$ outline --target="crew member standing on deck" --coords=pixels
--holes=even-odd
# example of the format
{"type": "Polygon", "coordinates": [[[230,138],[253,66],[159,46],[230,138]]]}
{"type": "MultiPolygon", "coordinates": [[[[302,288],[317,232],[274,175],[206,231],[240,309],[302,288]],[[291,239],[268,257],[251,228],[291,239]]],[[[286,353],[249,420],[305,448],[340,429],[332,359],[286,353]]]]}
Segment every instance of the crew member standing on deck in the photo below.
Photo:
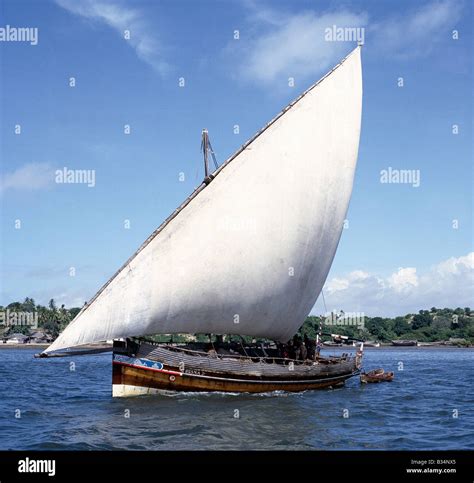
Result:
{"type": "Polygon", "coordinates": [[[305,343],[302,341],[301,340],[300,347],[300,360],[305,361],[307,357],[307,349],[305,343]]]}

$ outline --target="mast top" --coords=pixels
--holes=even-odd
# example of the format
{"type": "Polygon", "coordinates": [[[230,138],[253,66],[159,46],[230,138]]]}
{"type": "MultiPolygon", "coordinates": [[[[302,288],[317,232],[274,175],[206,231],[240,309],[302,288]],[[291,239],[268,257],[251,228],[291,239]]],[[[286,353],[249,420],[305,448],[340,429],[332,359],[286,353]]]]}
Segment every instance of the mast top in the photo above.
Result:
{"type": "Polygon", "coordinates": [[[211,155],[214,165],[215,169],[217,170],[219,166],[218,165],[212,146],[209,139],[208,131],[205,127],[202,131],[202,136],[201,149],[203,153],[205,174],[204,181],[205,184],[208,184],[214,177],[209,168],[209,154],[211,155]]]}

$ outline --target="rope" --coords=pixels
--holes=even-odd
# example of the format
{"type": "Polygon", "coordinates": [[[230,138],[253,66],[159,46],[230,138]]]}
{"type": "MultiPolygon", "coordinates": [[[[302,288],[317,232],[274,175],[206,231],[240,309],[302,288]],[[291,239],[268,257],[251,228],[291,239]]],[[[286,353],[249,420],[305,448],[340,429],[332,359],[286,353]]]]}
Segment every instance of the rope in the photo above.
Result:
{"type": "MultiPolygon", "coordinates": [[[[316,339],[316,359],[319,358],[322,342],[322,337],[323,333],[322,330],[322,316],[320,319],[319,326],[319,330],[316,339]]],[[[326,315],[328,313],[324,295],[323,289],[321,289],[321,293],[323,301],[325,312],[326,315]]]]}
{"type": "Polygon", "coordinates": [[[324,295],[323,289],[322,288],[321,293],[324,305],[325,311],[326,315],[328,311],[327,312],[327,308],[324,295]]]}
{"type": "Polygon", "coordinates": [[[208,166],[207,155],[208,151],[211,155],[214,165],[216,171],[219,167],[217,160],[210,141],[207,131],[205,133],[203,130],[203,138],[201,144],[201,149],[204,155],[205,161],[205,170],[207,171],[209,167],[208,166]]]}
{"type": "Polygon", "coordinates": [[[242,342],[243,338],[241,336],[240,344],[246,356],[249,357],[248,353],[246,351],[242,342]]]}
{"type": "Polygon", "coordinates": [[[214,163],[215,169],[218,169],[219,166],[217,162],[216,157],[211,144],[209,139],[208,141],[208,149],[210,153],[214,163]]]}

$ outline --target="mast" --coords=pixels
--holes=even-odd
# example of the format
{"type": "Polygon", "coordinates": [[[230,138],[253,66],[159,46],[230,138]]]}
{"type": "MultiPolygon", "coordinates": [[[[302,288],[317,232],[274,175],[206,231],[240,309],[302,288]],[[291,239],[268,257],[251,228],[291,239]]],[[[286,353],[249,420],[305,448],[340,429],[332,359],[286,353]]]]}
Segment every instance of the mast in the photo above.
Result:
{"type": "Polygon", "coordinates": [[[208,133],[207,129],[203,129],[202,132],[202,139],[201,148],[203,152],[204,159],[205,179],[207,179],[209,175],[208,160],[208,144],[209,142],[208,133]]]}
{"type": "Polygon", "coordinates": [[[218,165],[212,146],[209,139],[208,130],[203,128],[202,132],[202,136],[201,149],[203,153],[204,163],[204,168],[205,172],[204,183],[207,184],[214,178],[214,174],[210,173],[209,164],[209,154],[211,155],[214,165],[215,169],[217,170],[219,166],[218,165]]]}

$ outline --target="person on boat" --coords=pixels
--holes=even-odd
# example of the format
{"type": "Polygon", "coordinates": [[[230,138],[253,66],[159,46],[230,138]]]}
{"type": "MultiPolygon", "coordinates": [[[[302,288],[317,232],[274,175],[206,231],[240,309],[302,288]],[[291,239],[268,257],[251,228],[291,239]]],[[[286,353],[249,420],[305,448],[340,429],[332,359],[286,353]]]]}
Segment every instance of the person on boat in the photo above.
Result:
{"type": "Polygon", "coordinates": [[[307,339],[305,343],[307,350],[307,359],[312,360],[316,359],[315,358],[316,349],[316,345],[315,341],[308,338],[307,339]]]}
{"type": "Polygon", "coordinates": [[[298,360],[300,359],[301,353],[301,347],[302,341],[301,337],[297,334],[293,337],[292,346],[294,351],[293,358],[293,359],[298,360]]]}
{"type": "Polygon", "coordinates": [[[289,351],[288,344],[283,343],[279,343],[277,344],[278,352],[278,357],[286,359],[289,358],[289,351]]]}
{"type": "Polygon", "coordinates": [[[240,349],[239,345],[235,342],[231,342],[229,350],[229,353],[232,355],[241,355],[240,349]]]}
{"type": "Polygon", "coordinates": [[[286,356],[290,359],[295,359],[295,348],[293,342],[293,340],[289,340],[287,344],[287,349],[288,355],[286,356]]]}
{"type": "Polygon", "coordinates": [[[277,353],[277,357],[281,358],[283,353],[283,343],[279,342],[276,342],[277,353]]]}
{"type": "Polygon", "coordinates": [[[306,359],[309,358],[310,354],[310,346],[311,348],[310,340],[308,337],[308,335],[306,333],[304,334],[303,343],[306,349],[306,359]]]}
{"type": "Polygon", "coordinates": [[[207,349],[206,351],[209,356],[213,357],[217,357],[217,352],[212,342],[210,342],[207,347],[207,349]]]}
{"type": "Polygon", "coordinates": [[[305,343],[302,341],[301,340],[299,351],[299,358],[300,360],[305,361],[307,357],[307,349],[305,343]]]}
{"type": "Polygon", "coordinates": [[[281,343],[282,342],[277,342],[277,354],[278,358],[288,358],[288,353],[287,344],[281,343]]]}
{"type": "Polygon", "coordinates": [[[316,361],[318,357],[319,357],[321,348],[321,341],[320,337],[318,337],[316,345],[315,358],[316,361]]]}

